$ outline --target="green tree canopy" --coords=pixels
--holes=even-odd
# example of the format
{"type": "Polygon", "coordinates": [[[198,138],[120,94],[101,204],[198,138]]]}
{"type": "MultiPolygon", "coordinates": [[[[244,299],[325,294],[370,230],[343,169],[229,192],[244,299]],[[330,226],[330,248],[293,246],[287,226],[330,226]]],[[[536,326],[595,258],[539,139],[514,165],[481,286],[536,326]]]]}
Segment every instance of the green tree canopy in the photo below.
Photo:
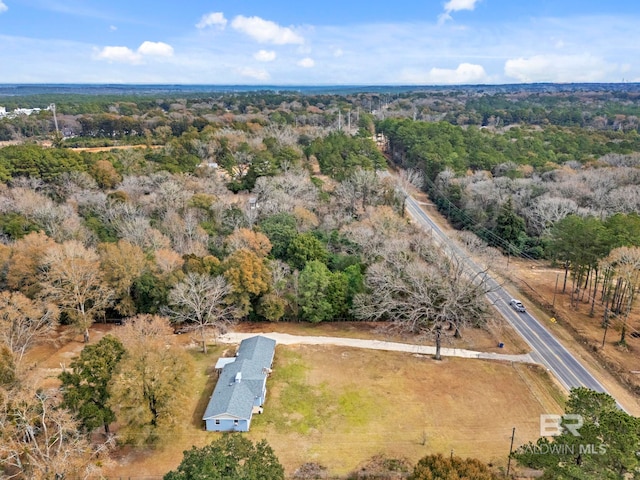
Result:
{"type": "Polygon", "coordinates": [[[290,264],[299,269],[302,270],[308,262],[316,260],[326,264],[329,255],[325,245],[310,232],[305,232],[296,236],[291,242],[287,250],[287,256],[290,264]]]}
{"type": "Polygon", "coordinates": [[[109,433],[109,424],[115,421],[115,414],[108,405],[109,395],[108,386],[125,351],[121,342],[113,336],[107,335],[95,344],[87,345],[82,351],[79,357],[70,364],[71,370],[65,370],[59,377],[62,382],[63,400],[63,405],[72,411],[87,431],[91,431],[103,425],[106,433],[109,433]]]}
{"type": "Polygon", "coordinates": [[[298,301],[301,308],[303,318],[313,323],[332,320],[339,315],[345,314],[347,309],[347,297],[349,293],[349,278],[345,273],[341,272],[332,273],[323,262],[312,260],[306,264],[299,277],[299,296],[298,301]]]}
{"type": "Polygon", "coordinates": [[[344,180],[359,167],[368,170],[384,168],[385,158],[378,150],[372,139],[364,137],[354,137],[347,135],[343,132],[332,132],[328,136],[316,139],[304,150],[307,156],[315,155],[317,159],[322,172],[338,180],[344,180]]]}
{"type": "Polygon", "coordinates": [[[166,474],[163,480],[284,480],[284,470],[272,449],[264,439],[254,445],[251,441],[239,434],[225,434],[221,438],[202,448],[193,447],[189,450],[183,452],[183,459],[177,469],[166,474]]]}
{"type": "Polygon", "coordinates": [[[296,219],[293,215],[283,212],[268,217],[259,224],[262,231],[269,239],[272,245],[271,255],[275,258],[286,260],[288,246],[297,234],[296,219]]]}
{"type": "MultiPolygon", "coordinates": [[[[531,442],[518,448],[514,455],[520,464],[545,471],[541,479],[622,480],[630,478],[636,478],[640,461],[637,453],[640,449],[640,420],[617,408],[615,400],[607,394],[597,392],[581,387],[571,391],[564,413],[580,415],[583,423],[578,429],[579,437],[569,428],[563,429],[560,435],[552,437],[541,437],[535,444],[531,442]]],[[[573,419],[567,419],[567,424],[579,425],[573,419]]]]}
{"type": "Polygon", "coordinates": [[[517,248],[520,242],[520,238],[525,232],[525,222],[523,218],[516,214],[513,207],[512,199],[510,197],[501,208],[496,220],[495,232],[500,240],[492,242],[497,246],[510,251],[513,247],[517,248]]]}

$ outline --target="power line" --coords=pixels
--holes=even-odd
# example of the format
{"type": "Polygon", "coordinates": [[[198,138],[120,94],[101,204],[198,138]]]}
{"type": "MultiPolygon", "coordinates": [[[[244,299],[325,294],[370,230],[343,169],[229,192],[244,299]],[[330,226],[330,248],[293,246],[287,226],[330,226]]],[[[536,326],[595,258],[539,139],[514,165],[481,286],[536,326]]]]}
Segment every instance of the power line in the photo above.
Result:
{"type": "MultiPolygon", "coordinates": [[[[465,221],[465,226],[470,226],[469,231],[474,232],[482,231],[487,234],[489,238],[493,239],[495,244],[499,245],[517,254],[521,257],[532,262],[534,265],[542,268],[546,266],[544,263],[528,254],[517,246],[498,235],[478,222],[465,211],[454,204],[448,197],[429,177],[425,175],[425,179],[427,182],[446,203],[449,212],[453,209],[454,212],[465,221]]],[[[631,333],[636,334],[640,334],[640,332],[627,322],[625,328],[631,333]]],[[[587,303],[591,303],[594,300],[597,293],[594,288],[594,293],[587,293],[587,303]]],[[[608,321],[617,321],[620,327],[626,322],[616,317],[610,317],[608,321]]],[[[451,215],[449,215],[448,221],[451,221],[451,215]]]]}

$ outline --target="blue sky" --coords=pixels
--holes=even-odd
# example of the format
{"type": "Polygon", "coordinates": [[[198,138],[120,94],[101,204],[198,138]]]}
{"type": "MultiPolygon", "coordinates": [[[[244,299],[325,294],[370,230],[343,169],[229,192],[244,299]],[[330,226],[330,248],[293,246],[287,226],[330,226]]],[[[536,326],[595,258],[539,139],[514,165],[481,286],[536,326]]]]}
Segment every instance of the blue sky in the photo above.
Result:
{"type": "Polygon", "coordinates": [[[601,82],[640,81],[640,2],[636,0],[371,0],[366,2],[358,0],[211,0],[154,1],[148,0],[0,0],[0,83],[152,83],[282,85],[414,85],[483,84],[537,82],[601,82]]]}

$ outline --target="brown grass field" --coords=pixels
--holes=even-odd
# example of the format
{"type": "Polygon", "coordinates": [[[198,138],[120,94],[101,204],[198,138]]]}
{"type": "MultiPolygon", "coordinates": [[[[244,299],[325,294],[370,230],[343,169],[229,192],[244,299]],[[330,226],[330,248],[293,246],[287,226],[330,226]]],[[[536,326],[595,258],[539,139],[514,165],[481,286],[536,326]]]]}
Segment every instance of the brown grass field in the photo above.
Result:
{"type": "MultiPolygon", "coordinates": [[[[277,346],[274,372],[268,383],[269,392],[263,415],[255,417],[248,437],[254,440],[267,439],[290,475],[304,462],[313,461],[326,466],[332,475],[339,476],[352,471],[376,454],[406,458],[413,463],[425,454],[436,452],[476,457],[491,463],[497,468],[505,467],[512,428],[516,427],[515,446],[537,439],[539,429],[538,419],[541,413],[560,413],[563,395],[539,367],[481,360],[448,358],[438,362],[427,356],[326,346],[277,346]]],[[[200,353],[187,334],[178,338],[192,354],[195,364],[188,403],[184,405],[183,427],[168,434],[162,443],[153,449],[124,447],[116,450],[105,472],[109,478],[157,479],[180,463],[183,451],[193,445],[203,446],[219,435],[203,431],[201,418],[215,383],[212,367],[218,357],[235,346],[214,346],[207,355],[200,353]]],[[[32,353],[31,359],[50,385],[54,385],[62,363],[67,363],[84,347],[78,338],[63,345],[41,347],[32,353]]],[[[313,333],[337,336],[356,336],[357,330],[354,324],[332,324],[313,328],[313,333]]],[[[490,348],[495,344],[490,335],[475,331],[464,337],[479,350],[483,342],[490,348]]],[[[279,324],[287,333],[310,334],[307,324],[279,324]]],[[[92,343],[115,327],[97,324],[92,329],[92,343]]],[[[364,328],[363,336],[374,339],[379,333],[373,328],[364,328]]]]}

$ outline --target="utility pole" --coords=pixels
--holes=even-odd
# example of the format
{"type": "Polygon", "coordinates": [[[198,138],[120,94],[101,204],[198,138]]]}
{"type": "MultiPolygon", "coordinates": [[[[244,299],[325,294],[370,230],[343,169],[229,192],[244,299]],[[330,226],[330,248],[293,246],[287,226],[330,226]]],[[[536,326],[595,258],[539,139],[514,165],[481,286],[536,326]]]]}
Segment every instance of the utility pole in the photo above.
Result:
{"type": "Polygon", "coordinates": [[[555,285],[553,298],[552,305],[552,310],[555,306],[555,302],[557,289],[559,277],[559,272],[556,277],[556,280],[555,285]]]}
{"type": "Polygon", "coordinates": [[[512,432],[508,462],[506,472],[506,476],[508,479],[510,471],[511,457],[513,451],[513,447],[516,427],[513,427],[512,432]]]}
{"type": "Polygon", "coordinates": [[[53,114],[54,123],[56,132],[56,134],[59,134],[58,121],[57,123],[56,108],[55,103],[51,103],[49,107],[53,114]]]}

